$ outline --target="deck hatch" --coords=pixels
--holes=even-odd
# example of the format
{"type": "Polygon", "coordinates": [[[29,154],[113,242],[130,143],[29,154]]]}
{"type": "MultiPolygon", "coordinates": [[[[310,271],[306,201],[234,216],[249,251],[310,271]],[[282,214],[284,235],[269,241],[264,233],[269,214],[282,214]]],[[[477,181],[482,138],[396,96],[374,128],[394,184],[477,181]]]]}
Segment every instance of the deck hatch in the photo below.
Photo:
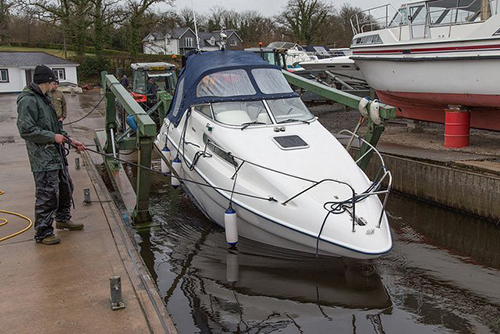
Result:
{"type": "Polygon", "coordinates": [[[288,150],[289,149],[300,149],[309,147],[309,146],[302,138],[297,135],[289,135],[285,136],[277,136],[272,139],[277,143],[280,148],[288,150]]]}

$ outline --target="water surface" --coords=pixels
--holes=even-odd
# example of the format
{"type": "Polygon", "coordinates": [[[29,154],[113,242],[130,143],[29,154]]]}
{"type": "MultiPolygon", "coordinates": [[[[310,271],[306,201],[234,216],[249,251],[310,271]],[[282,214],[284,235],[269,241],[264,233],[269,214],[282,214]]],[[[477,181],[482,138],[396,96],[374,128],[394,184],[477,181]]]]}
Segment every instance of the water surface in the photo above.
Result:
{"type": "Polygon", "coordinates": [[[180,333],[446,333],[500,333],[500,230],[491,223],[393,194],[388,207],[394,243],[393,250],[379,259],[368,261],[328,258],[317,258],[240,238],[237,249],[228,249],[223,230],[212,223],[196,208],[181,190],[174,190],[167,186],[161,176],[154,175],[151,201],[156,227],[138,232],[137,237],[141,248],[140,252],[153,276],[180,333]]]}

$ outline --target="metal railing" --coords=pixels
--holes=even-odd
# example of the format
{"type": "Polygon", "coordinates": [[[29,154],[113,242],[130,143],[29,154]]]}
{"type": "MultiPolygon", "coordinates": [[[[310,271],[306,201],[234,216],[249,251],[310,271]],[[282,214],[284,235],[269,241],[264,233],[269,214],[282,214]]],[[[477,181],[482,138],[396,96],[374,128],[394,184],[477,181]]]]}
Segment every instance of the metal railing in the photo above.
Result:
{"type": "Polygon", "coordinates": [[[368,31],[383,29],[387,27],[399,16],[402,22],[403,18],[397,9],[391,4],[382,5],[370,8],[357,13],[350,19],[352,29],[354,35],[368,31]]]}
{"type": "MultiPolygon", "coordinates": [[[[404,15],[391,4],[387,4],[370,8],[357,13],[350,19],[351,24],[354,35],[369,31],[384,29],[390,27],[399,27],[407,25],[413,26],[424,25],[426,29],[435,26],[450,26],[477,22],[476,20],[479,16],[481,21],[487,20],[487,16],[498,15],[499,0],[475,0],[464,6],[459,6],[457,0],[457,6],[453,7],[447,7],[429,6],[429,2],[424,3],[425,13],[425,19],[419,24],[412,22],[411,13],[407,12],[404,15]],[[438,18],[443,14],[450,19],[437,24],[432,19],[437,16],[438,18]],[[480,2],[481,4],[477,10],[469,10],[480,2]]],[[[405,8],[408,10],[413,7],[409,5],[405,8]]],[[[439,1],[435,1],[431,4],[439,4],[439,1]]]]}
{"type": "Polygon", "coordinates": [[[392,175],[386,166],[385,162],[382,156],[378,150],[374,146],[364,139],[355,133],[351,131],[347,130],[343,130],[338,133],[341,134],[349,134],[353,138],[357,138],[359,142],[361,142],[369,147],[369,149],[355,161],[359,165],[368,154],[374,153],[378,158],[380,166],[377,175],[373,181],[373,186],[371,188],[376,190],[361,194],[362,195],[370,196],[377,195],[385,195],[382,204],[382,208],[379,219],[377,227],[380,227],[390,191],[392,187],[392,175]],[[387,183],[385,190],[379,190],[385,180],[387,183]],[[382,175],[379,171],[383,171],[382,175]]]}

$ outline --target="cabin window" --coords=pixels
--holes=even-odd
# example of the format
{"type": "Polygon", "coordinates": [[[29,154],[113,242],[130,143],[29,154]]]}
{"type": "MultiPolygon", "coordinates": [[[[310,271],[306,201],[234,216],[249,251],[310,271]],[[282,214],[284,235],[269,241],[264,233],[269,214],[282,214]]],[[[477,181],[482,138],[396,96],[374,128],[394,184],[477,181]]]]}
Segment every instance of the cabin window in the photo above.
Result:
{"type": "Polygon", "coordinates": [[[0,82],[3,83],[8,83],[9,81],[8,69],[0,69],[0,82]]]}
{"type": "Polygon", "coordinates": [[[394,17],[391,21],[388,27],[390,28],[397,27],[408,24],[407,12],[407,8],[405,6],[404,8],[400,8],[398,12],[396,13],[394,17]]]}
{"type": "Polygon", "coordinates": [[[232,46],[237,46],[237,40],[235,39],[230,39],[229,41],[229,45],[232,46]]]}
{"type": "Polygon", "coordinates": [[[377,34],[372,34],[374,35],[362,36],[364,37],[359,37],[353,40],[353,44],[355,45],[372,44],[382,44],[382,41],[379,35],[377,34]]]}
{"type": "Polygon", "coordinates": [[[57,80],[59,81],[66,80],[65,71],[65,69],[63,68],[53,68],[52,71],[53,71],[55,75],[57,80]]]}
{"type": "Polygon", "coordinates": [[[175,96],[176,97],[172,111],[173,112],[173,116],[177,116],[178,115],[182,99],[183,93],[184,78],[182,78],[179,82],[177,90],[175,96]]]}
{"type": "Polygon", "coordinates": [[[219,122],[230,125],[244,125],[248,123],[257,124],[273,124],[262,101],[240,101],[238,102],[227,102],[213,103],[212,107],[215,119],[219,122]]]}
{"type": "Polygon", "coordinates": [[[490,4],[485,5],[488,7],[482,8],[482,0],[471,0],[464,2],[457,2],[451,3],[447,0],[428,2],[430,22],[431,25],[444,25],[468,23],[473,22],[477,22],[488,19],[491,15],[491,9],[490,4]]]}
{"type": "Polygon", "coordinates": [[[426,12],[423,5],[420,6],[410,7],[410,16],[409,18],[412,24],[415,25],[421,24],[425,24],[426,12]]]}
{"type": "Polygon", "coordinates": [[[201,105],[197,105],[193,107],[195,111],[197,111],[209,118],[212,119],[213,119],[212,113],[211,109],[210,104],[203,104],[201,105]]]}
{"type": "Polygon", "coordinates": [[[232,156],[227,152],[222,149],[216,144],[205,134],[203,134],[203,140],[205,144],[207,144],[208,149],[215,153],[218,156],[232,165],[236,167],[238,166],[238,164],[232,156]]]}
{"type": "Polygon", "coordinates": [[[260,90],[265,94],[270,94],[289,93],[293,92],[293,91],[281,72],[281,71],[274,69],[253,69],[252,74],[254,77],[260,90]]]}
{"type": "Polygon", "coordinates": [[[220,97],[255,95],[256,91],[252,85],[248,75],[246,71],[241,69],[237,70],[233,70],[218,72],[205,76],[199,83],[197,87],[197,97],[215,96],[220,97]]]}
{"type": "Polygon", "coordinates": [[[271,111],[275,118],[277,123],[285,123],[301,121],[311,121],[314,117],[307,108],[304,104],[300,98],[296,97],[297,98],[293,98],[270,100],[266,100],[267,103],[271,111]]]}

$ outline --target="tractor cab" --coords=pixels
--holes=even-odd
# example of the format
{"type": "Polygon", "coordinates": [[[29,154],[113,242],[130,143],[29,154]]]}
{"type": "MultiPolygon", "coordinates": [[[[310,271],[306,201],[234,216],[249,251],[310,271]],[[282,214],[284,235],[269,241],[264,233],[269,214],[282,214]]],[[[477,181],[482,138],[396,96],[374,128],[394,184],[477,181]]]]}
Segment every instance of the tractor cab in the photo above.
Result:
{"type": "Polygon", "coordinates": [[[165,91],[172,95],[175,89],[176,83],[175,65],[163,62],[156,62],[152,63],[134,63],[130,65],[133,71],[132,86],[132,95],[136,101],[150,104],[156,102],[157,91],[165,91]]]}

